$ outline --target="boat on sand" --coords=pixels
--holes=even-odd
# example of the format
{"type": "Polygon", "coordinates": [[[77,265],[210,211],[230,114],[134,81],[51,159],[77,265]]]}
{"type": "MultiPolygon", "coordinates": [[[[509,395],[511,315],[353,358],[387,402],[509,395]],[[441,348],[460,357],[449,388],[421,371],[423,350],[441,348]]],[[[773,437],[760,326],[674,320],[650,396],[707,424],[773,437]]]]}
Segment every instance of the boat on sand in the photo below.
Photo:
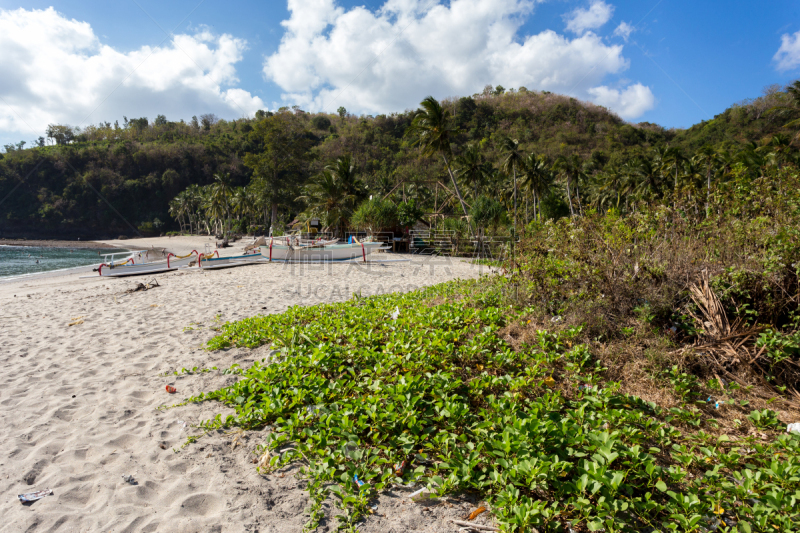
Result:
{"type": "Polygon", "coordinates": [[[123,264],[115,263],[103,263],[93,270],[97,271],[100,276],[107,277],[119,277],[150,274],[165,272],[176,270],[181,267],[189,265],[192,262],[197,260],[198,254],[195,249],[191,253],[185,256],[177,256],[171,253],[168,254],[165,261],[159,261],[136,263],[135,258],[129,258],[123,264]]]}
{"type": "Polygon", "coordinates": [[[329,241],[323,241],[315,243],[302,243],[293,237],[275,237],[270,239],[268,243],[260,247],[262,256],[269,262],[307,262],[312,263],[346,261],[360,259],[366,262],[366,256],[377,250],[389,249],[380,242],[360,242],[336,244],[329,241]]]}
{"type": "Polygon", "coordinates": [[[265,260],[258,249],[255,249],[242,255],[220,257],[218,251],[208,255],[202,254],[198,257],[197,265],[200,269],[207,270],[233,267],[264,262],[265,260]]]}

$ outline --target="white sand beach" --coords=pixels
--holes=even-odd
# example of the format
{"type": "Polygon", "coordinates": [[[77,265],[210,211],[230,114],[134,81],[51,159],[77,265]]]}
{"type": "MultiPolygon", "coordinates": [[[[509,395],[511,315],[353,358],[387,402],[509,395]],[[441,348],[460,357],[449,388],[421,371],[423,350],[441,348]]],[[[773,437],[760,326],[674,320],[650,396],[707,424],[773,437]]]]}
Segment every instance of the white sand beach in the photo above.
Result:
{"type": "MultiPolygon", "coordinates": [[[[267,477],[256,473],[252,452],[264,437],[258,431],[238,435],[216,433],[182,449],[188,435],[201,433],[190,426],[223,411],[219,404],[208,403],[163,410],[157,408],[203,391],[210,391],[236,379],[220,372],[235,362],[243,366],[265,356],[267,348],[209,352],[201,348],[220,323],[264,313],[278,313],[293,305],[345,300],[358,290],[364,295],[412,289],[453,279],[487,274],[489,269],[460,260],[417,258],[410,262],[387,265],[303,265],[261,264],[214,271],[186,271],[119,279],[94,277],[84,280],[85,270],[0,283],[0,531],[141,532],[163,531],[178,532],[300,532],[305,521],[306,494],[293,466],[267,477]],[[21,504],[16,495],[49,488],[54,494],[28,505],[21,504]],[[219,371],[174,377],[172,371],[195,367],[219,367],[219,371]],[[159,286],[146,291],[126,292],[138,284],[155,278],[159,286]],[[138,485],[126,484],[122,475],[133,475],[138,485]],[[165,392],[167,383],[177,387],[176,395],[165,392]]],[[[410,502],[400,492],[382,496],[377,512],[362,525],[361,531],[458,531],[449,518],[463,518],[477,502],[443,500],[426,506],[410,502]]],[[[203,247],[208,239],[176,237],[109,242],[122,247],[165,247],[179,254],[203,247]]],[[[336,520],[329,520],[319,530],[336,530],[336,520]]],[[[238,253],[242,247],[235,245],[227,253],[238,253]]]]}

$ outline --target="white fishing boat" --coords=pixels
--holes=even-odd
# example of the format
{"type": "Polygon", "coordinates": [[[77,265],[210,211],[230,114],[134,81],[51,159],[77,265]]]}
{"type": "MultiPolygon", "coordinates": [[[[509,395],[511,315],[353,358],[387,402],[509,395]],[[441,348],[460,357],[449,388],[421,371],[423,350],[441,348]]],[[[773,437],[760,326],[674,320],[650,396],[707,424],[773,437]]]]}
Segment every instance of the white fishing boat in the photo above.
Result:
{"type": "Polygon", "coordinates": [[[136,263],[136,258],[130,258],[123,263],[104,263],[98,266],[96,270],[100,276],[107,277],[117,277],[150,274],[172,271],[196,261],[198,256],[197,252],[194,249],[191,253],[185,256],[177,256],[171,253],[168,254],[165,261],[159,261],[136,263]]]}
{"type": "Polygon", "coordinates": [[[261,254],[267,261],[276,262],[307,262],[312,263],[350,261],[360,259],[366,262],[366,257],[374,251],[388,249],[382,242],[363,242],[335,244],[328,241],[309,244],[304,244],[290,237],[274,237],[265,245],[261,245],[261,254]]]}
{"type": "MultiPolygon", "coordinates": [[[[204,254],[200,254],[197,265],[200,269],[207,270],[226,268],[264,262],[265,260],[258,249],[255,249],[242,255],[235,256],[219,257],[219,253],[216,251],[208,256],[204,254]]],[[[190,269],[195,267],[186,267],[190,269]]]]}

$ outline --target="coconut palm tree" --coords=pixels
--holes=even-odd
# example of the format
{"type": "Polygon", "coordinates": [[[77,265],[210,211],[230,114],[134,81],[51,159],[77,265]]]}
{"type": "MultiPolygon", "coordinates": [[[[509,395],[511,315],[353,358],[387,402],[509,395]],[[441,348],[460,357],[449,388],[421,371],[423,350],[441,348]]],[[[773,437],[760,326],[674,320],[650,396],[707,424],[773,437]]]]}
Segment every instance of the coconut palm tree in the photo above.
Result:
{"type": "Polygon", "coordinates": [[[352,213],[352,208],[355,203],[355,196],[347,193],[346,189],[339,181],[336,174],[327,169],[313,177],[303,188],[303,194],[297,199],[304,201],[308,207],[308,213],[325,221],[326,226],[333,228],[335,235],[343,234],[347,223],[352,213]]]}
{"type": "Polygon", "coordinates": [[[182,234],[184,227],[184,223],[185,205],[182,204],[182,193],[173,198],[169,203],[169,214],[179,222],[180,230],[182,234]]]}
{"type": "Polygon", "coordinates": [[[622,169],[615,167],[610,167],[594,176],[591,183],[591,190],[593,199],[591,203],[596,209],[603,209],[608,205],[612,205],[619,211],[621,197],[626,196],[630,190],[628,177],[622,169]]]}
{"type": "Polygon", "coordinates": [[[503,157],[501,168],[505,173],[513,176],[513,221],[514,235],[517,236],[517,170],[523,161],[523,156],[519,149],[519,140],[508,137],[504,137],[501,141],[500,148],[503,157]]]}
{"type": "Polygon", "coordinates": [[[256,212],[255,199],[254,195],[249,187],[237,187],[233,192],[231,199],[231,210],[238,220],[243,218],[249,223],[245,225],[245,230],[249,224],[251,216],[256,212]]]}
{"type": "Polygon", "coordinates": [[[693,164],[703,169],[705,174],[706,184],[705,215],[706,219],[709,215],[710,205],[711,181],[712,174],[718,171],[721,162],[718,155],[710,145],[704,145],[692,159],[693,164]]]}
{"type": "Polygon", "coordinates": [[[339,157],[331,164],[325,167],[325,170],[332,173],[340,186],[346,194],[353,196],[354,202],[358,202],[358,200],[363,199],[366,194],[363,182],[357,177],[358,175],[355,165],[352,160],[350,155],[344,155],[339,157]]]}
{"type": "Polygon", "coordinates": [[[473,233],[468,210],[447,157],[453,155],[450,143],[450,137],[456,130],[451,124],[450,112],[441,106],[435,98],[428,96],[420,104],[421,108],[415,115],[405,135],[411,137],[417,145],[421,148],[423,155],[430,156],[437,154],[441,155],[468,224],[470,233],[473,233]]]}
{"type": "Polygon", "coordinates": [[[484,159],[477,144],[473,143],[467,145],[463,153],[459,156],[455,158],[456,174],[472,191],[472,196],[473,200],[478,198],[482,191],[482,189],[487,183],[490,177],[487,163],[484,159]]]}
{"type": "Polygon", "coordinates": [[[308,208],[307,212],[326,221],[326,225],[333,228],[337,234],[343,234],[353,212],[356,206],[366,195],[364,184],[358,178],[357,170],[349,155],[345,155],[336,159],[332,164],[328,165],[303,188],[303,194],[297,199],[305,201],[308,208]]]}
{"type": "Polygon", "coordinates": [[[232,195],[232,189],[229,182],[229,174],[214,174],[215,182],[211,187],[209,207],[211,216],[216,220],[220,227],[220,233],[227,235],[230,231],[230,220],[231,216],[230,199],[232,195]]]}
{"type": "Polygon", "coordinates": [[[662,166],[658,164],[658,160],[641,156],[627,166],[626,170],[632,181],[630,193],[634,195],[649,201],[662,197],[662,182],[665,175],[661,172],[662,166]]]}
{"type": "Polygon", "coordinates": [[[765,162],[771,166],[777,166],[779,169],[782,168],[786,158],[787,152],[791,151],[791,139],[785,134],[778,133],[778,134],[772,136],[765,144],[755,150],[766,154],[765,162]]]}
{"type": "Polygon", "coordinates": [[[570,156],[560,156],[556,161],[553,167],[565,180],[567,195],[571,216],[575,217],[575,212],[571,196],[571,185],[575,183],[584,175],[583,170],[583,161],[579,156],[574,154],[570,156]]]}
{"type": "Polygon", "coordinates": [[[523,182],[522,185],[533,197],[533,214],[534,220],[538,220],[541,213],[541,209],[540,202],[552,185],[553,179],[553,173],[547,157],[543,155],[538,155],[533,152],[527,155],[522,165],[523,176],[522,177],[523,182]]]}
{"type": "Polygon", "coordinates": [[[681,166],[686,160],[685,156],[683,154],[678,148],[672,147],[667,147],[658,155],[663,166],[662,169],[666,174],[667,168],[674,173],[674,185],[673,189],[675,193],[677,193],[679,182],[679,173],[681,166]]]}

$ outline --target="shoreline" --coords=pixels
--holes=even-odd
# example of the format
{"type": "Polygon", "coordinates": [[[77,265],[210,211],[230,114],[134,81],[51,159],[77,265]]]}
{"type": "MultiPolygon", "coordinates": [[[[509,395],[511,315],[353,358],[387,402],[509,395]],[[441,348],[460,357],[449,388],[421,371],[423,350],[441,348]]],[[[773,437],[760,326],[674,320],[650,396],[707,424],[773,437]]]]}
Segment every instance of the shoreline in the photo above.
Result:
{"type": "Polygon", "coordinates": [[[113,245],[100,241],[82,241],[60,240],[46,240],[24,239],[0,239],[0,246],[11,246],[30,247],[53,248],[76,249],[103,249],[122,248],[118,245],[113,245]]]}
{"type": "MultiPolygon", "coordinates": [[[[267,437],[267,430],[242,432],[235,437],[226,431],[213,431],[193,445],[184,447],[191,435],[202,434],[201,423],[228,409],[213,403],[193,403],[165,410],[161,407],[231,384],[237,378],[224,370],[235,364],[245,368],[269,356],[268,348],[208,351],[204,346],[224,322],[283,312],[291,306],[343,302],[357,292],[365,296],[412,290],[458,278],[476,278],[491,269],[455,258],[399,255],[412,261],[387,265],[262,263],[218,270],[189,269],[124,278],[90,276],[71,270],[0,283],[0,405],[0,446],[6,452],[0,463],[0,490],[8,495],[2,527],[13,531],[62,529],[72,531],[269,531],[285,533],[302,531],[309,497],[302,483],[293,476],[297,464],[270,475],[259,474],[252,459],[267,437]],[[29,508],[16,501],[15,495],[48,488],[55,491],[29,508]],[[139,283],[159,282],[147,290],[136,290],[139,283]],[[136,487],[122,480],[125,475],[135,476],[136,487]],[[164,390],[168,384],[178,390],[174,396],[164,390]],[[196,367],[203,372],[181,372],[196,367]]],[[[425,523],[431,533],[452,532],[447,520],[464,511],[441,506],[423,516],[423,506],[404,505],[399,496],[381,495],[376,512],[360,530],[366,533],[421,530],[407,525],[425,523]]],[[[131,244],[203,249],[208,239],[133,240],[131,244]]],[[[234,255],[241,249],[238,245],[225,251],[234,255]]]]}

